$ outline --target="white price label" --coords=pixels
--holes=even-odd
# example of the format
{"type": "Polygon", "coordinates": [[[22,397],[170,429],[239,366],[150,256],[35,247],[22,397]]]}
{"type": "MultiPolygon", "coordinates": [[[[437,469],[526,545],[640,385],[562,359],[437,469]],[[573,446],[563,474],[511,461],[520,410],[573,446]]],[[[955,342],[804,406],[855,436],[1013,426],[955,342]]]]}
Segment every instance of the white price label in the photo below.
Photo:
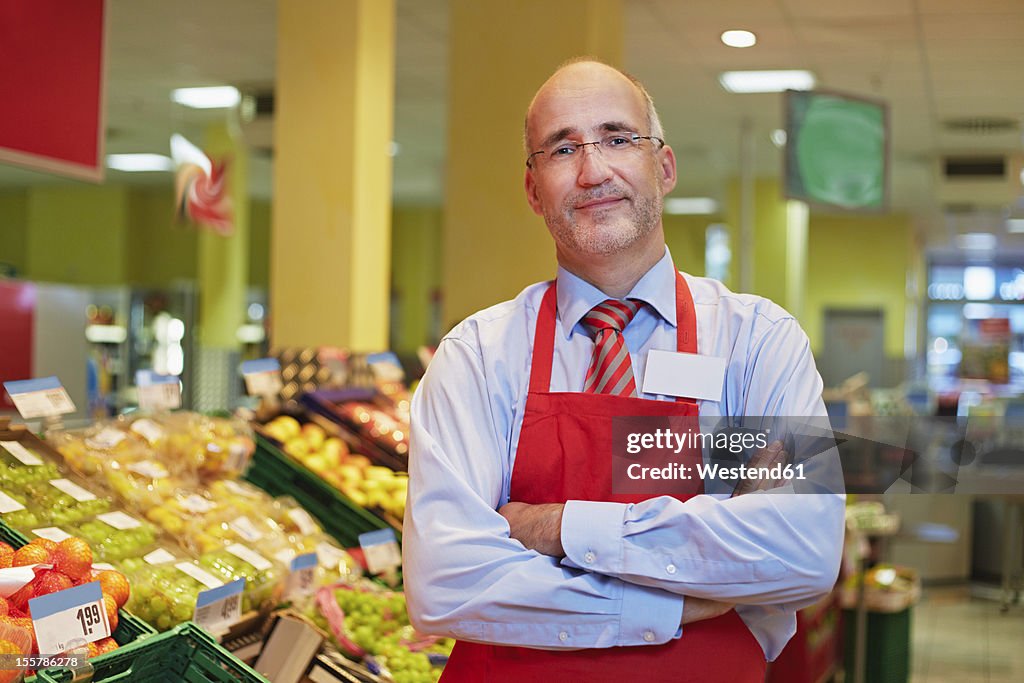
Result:
{"type": "Polygon", "coordinates": [[[169,473],[161,463],[145,460],[129,464],[125,467],[129,471],[154,480],[162,479],[168,477],[169,473]]]}
{"type": "Polygon", "coordinates": [[[402,561],[401,554],[393,529],[381,529],[359,535],[359,542],[364,554],[368,570],[373,574],[381,573],[400,566],[402,561]]]}
{"type": "Polygon", "coordinates": [[[67,392],[56,376],[39,379],[5,382],[4,386],[22,417],[28,419],[52,417],[75,412],[76,408],[67,392]]]}
{"type": "Polygon", "coordinates": [[[169,375],[161,375],[149,370],[140,370],[135,373],[139,406],[142,410],[151,411],[173,410],[181,407],[181,389],[178,377],[169,375]]]}
{"type": "Polygon", "coordinates": [[[175,562],[177,558],[172,554],[163,548],[159,548],[144,556],[144,560],[147,564],[155,566],[169,563],[170,562],[175,562]]]}
{"type": "Polygon", "coordinates": [[[142,522],[135,518],[127,514],[120,511],[111,512],[97,515],[97,519],[118,530],[126,530],[142,527],[142,522]]]}
{"type": "Polygon", "coordinates": [[[56,479],[48,482],[53,486],[64,493],[70,496],[78,502],[83,502],[96,500],[95,494],[67,479],[56,479]]]}
{"type": "Polygon", "coordinates": [[[215,504],[198,494],[190,494],[180,500],[180,506],[184,509],[195,514],[204,514],[215,508],[215,504]]]}
{"type": "Polygon", "coordinates": [[[247,516],[242,516],[230,522],[229,527],[245,540],[251,543],[256,542],[262,539],[263,535],[247,516]]]}
{"type": "Polygon", "coordinates": [[[320,531],[319,527],[313,518],[306,510],[299,508],[294,508],[288,512],[288,516],[296,525],[299,529],[300,533],[306,536],[316,535],[320,531]]]}
{"type": "Polygon", "coordinates": [[[254,493],[233,480],[227,479],[226,480],[222,480],[225,487],[231,492],[237,495],[252,498],[254,497],[254,493]]]}
{"type": "Polygon", "coordinates": [[[152,420],[146,418],[142,418],[133,422],[130,429],[144,438],[151,444],[155,443],[164,436],[164,432],[161,426],[152,420]]]}
{"type": "Polygon", "coordinates": [[[41,652],[60,653],[110,636],[111,631],[99,582],[94,581],[86,584],[28,600],[38,646],[41,652]]]}
{"type": "Polygon", "coordinates": [[[251,565],[258,571],[265,571],[269,569],[273,566],[271,562],[258,553],[243,545],[235,543],[226,547],[227,551],[236,557],[251,565]]]}
{"type": "Polygon", "coordinates": [[[29,466],[38,466],[43,464],[43,460],[29,450],[20,443],[15,441],[0,441],[0,445],[12,455],[16,459],[24,465],[29,466]]]}
{"type": "Polygon", "coordinates": [[[255,396],[276,396],[283,387],[280,364],[278,360],[270,358],[242,362],[242,371],[248,394],[255,396]]]}
{"type": "Polygon", "coordinates": [[[224,468],[230,472],[242,472],[246,467],[250,453],[250,447],[244,444],[235,442],[230,444],[229,449],[229,457],[224,468]]]}
{"type": "Polygon", "coordinates": [[[68,533],[57,527],[47,527],[43,528],[33,529],[32,532],[35,536],[53,541],[58,543],[72,536],[68,533]]]}
{"type": "Polygon", "coordinates": [[[102,450],[108,450],[114,448],[126,438],[126,434],[122,431],[118,429],[110,427],[106,427],[96,434],[86,440],[86,444],[91,448],[102,450]]]}
{"type": "Polygon", "coordinates": [[[199,593],[197,599],[193,621],[198,625],[214,633],[226,629],[240,620],[241,612],[241,599],[245,584],[245,579],[239,579],[231,583],[199,593]]]}
{"type": "Polygon", "coordinates": [[[290,572],[285,592],[285,599],[289,600],[313,594],[316,590],[315,577],[318,560],[316,553],[308,553],[294,558],[290,564],[290,572]]]}
{"type": "Polygon", "coordinates": [[[342,549],[325,542],[321,542],[316,545],[316,550],[321,566],[331,570],[338,569],[340,564],[347,554],[342,549]]]}
{"type": "Polygon", "coordinates": [[[274,554],[274,558],[282,565],[289,566],[291,562],[296,556],[296,551],[290,548],[285,548],[274,554]]]}
{"type": "Polygon", "coordinates": [[[111,571],[116,571],[116,569],[113,565],[106,563],[96,563],[92,565],[93,570],[100,571],[104,571],[108,570],[111,571]]]}
{"type": "Polygon", "coordinates": [[[186,561],[175,564],[175,567],[180,571],[211,589],[219,587],[224,585],[222,581],[215,577],[196,565],[186,561]]]}
{"type": "Polygon", "coordinates": [[[21,503],[2,492],[0,492],[0,514],[4,514],[23,510],[26,508],[21,503]]]}

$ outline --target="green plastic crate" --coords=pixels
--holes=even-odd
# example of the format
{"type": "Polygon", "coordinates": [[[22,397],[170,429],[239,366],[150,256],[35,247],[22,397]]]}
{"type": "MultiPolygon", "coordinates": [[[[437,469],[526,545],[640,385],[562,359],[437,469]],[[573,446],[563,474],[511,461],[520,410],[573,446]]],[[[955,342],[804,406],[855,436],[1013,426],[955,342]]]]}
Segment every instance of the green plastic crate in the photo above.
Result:
{"type": "MultiPolygon", "coordinates": [[[[911,619],[912,607],[899,612],[893,613],[868,612],[865,664],[865,681],[872,683],[906,683],[910,680],[911,653],[911,619]]],[[[856,612],[852,610],[844,610],[844,664],[848,678],[853,676],[856,630],[856,612]]]]}
{"type": "Polygon", "coordinates": [[[274,496],[285,495],[291,496],[320,522],[325,531],[345,547],[357,547],[359,534],[390,527],[385,521],[354,503],[350,499],[314,473],[291,459],[266,438],[257,435],[257,446],[245,478],[274,496]]]}
{"type": "MultiPolygon", "coordinates": [[[[120,645],[125,645],[139,639],[154,635],[158,632],[147,623],[122,609],[119,612],[118,625],[111,637],[120,645]]],[[[15,548],[19,548],[28,543],[29,539],[19,531],[15,530],[0,522],[0,539],[15,548]]]]}
{"type": "MultiPolygon", "coordinates": [[[[186,622],[169,631],[132,644],[90,660],[94,671],[91,678],[92,683],[150,683],[154,681],[170,681],[185,683],[268,683],[266,679],[236,658],[199,627],[190,622],[186,622]]],[[[74,674],[70,669],[55,667],[37,672],[37,683],[71,683],[74,674]]]]}

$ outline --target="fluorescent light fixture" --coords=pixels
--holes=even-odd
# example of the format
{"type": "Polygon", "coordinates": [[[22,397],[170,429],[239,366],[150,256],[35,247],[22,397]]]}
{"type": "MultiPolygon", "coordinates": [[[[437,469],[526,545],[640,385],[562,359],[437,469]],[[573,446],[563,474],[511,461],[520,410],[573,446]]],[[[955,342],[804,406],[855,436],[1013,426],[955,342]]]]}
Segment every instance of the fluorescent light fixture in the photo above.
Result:
{"type": "Polygon", "coordinates": [[[719,79],[721,84],[727,91],[735,93],[759,93],[782,92],[786,90],[811,90],[815,84],[815,78],[811,72],[804,70],[773,70],[771,71],[728,71],[720,74],[719,79]]]}
{"type": "Polygon", "coordinates": [[[115,154],[107,155],[106,160],[107,167],[120,171],[133,172],[170,171],[175,167],[172,159],[164,155],[145,153],[140,154],[115,154]]]}
{"type": "Polygon", "coordinates": [[[997,245],[997,240],[996,236],[990,233],[966,233],[956,236],[956,242],[958,247],[965,250],[994,250],[997,245]]]}
{"type": "Polygon", "coordinates": [[[1024,233],[1024,218],[1011,218],[1006,220],[1006,229],[1008,233],[1024,233]]]}
{"type": "Polygon", "coordinates": [[[92,324],[85,327],[85,336],[88,341],[94,343],[110,343],[119,344],[124,342],[127,338],[127,330],[123,326],[115,325],[106,325],[92,324]]]}
{"type": "Polygon", "coordinates": [[[721,34],[721,40],[725,45],[736,48],[743,48],[750,47],[756,44],[756,37],[754,33],[744,30],[727,30],[721,34]]]}
{"type": "Polygon", "coordinates": [[[994,299],[996,294],[996,277],[994,268],[987,266],[973,266],[964,268],[963,285],[965,297],[970,300],[987,300],[994,299]]]}
{"type": "Polygon", "coordinates": [[[664,202],[664,212],[673,215],[705,215],[717,213],[718,205],[717,201],[711,198],[703,197],[687,197],[683,198],[667,198],[664,202]]]}
{"type": "Polygon", "coordinates": [[[234,107],[239,104],[241,98],[238,89],[231,86],[215,86],[211,87],[179,88],[172,91],[172,100],[187,107],[201,109],[234,107]]]}

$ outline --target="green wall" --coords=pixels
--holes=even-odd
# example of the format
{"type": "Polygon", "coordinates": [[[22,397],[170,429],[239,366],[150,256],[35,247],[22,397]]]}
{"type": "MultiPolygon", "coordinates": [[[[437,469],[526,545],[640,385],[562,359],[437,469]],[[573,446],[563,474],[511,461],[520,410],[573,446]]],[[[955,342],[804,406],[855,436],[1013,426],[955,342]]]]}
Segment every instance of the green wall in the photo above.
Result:
{"type": "Polygon", "coordinates": [[[133,189],[129,196],[128,251],[127,282],[138,285],[160,287],[178,280],[194,280],[196,276],[197,234],[193,227],[175,224],[173,219],[174,203],[173,192],[165,189],[133,189]]]}
{"type": "Polygon", "coordinates": [[[261,287],[269,290],[271,215],[271,204],[268,200],[252,199],[250,203],[249,222],[250,233],[249,238],[250,260],[248,271],[249,285],[257,287],[261,287]]]}
{"type": "Polygon", "coordinates": [[[13,190],[0,193],[0,261],[14,267],[19,275],[23,275],[27,267],[28,204],[28,193],[24,190],[13,190]]]}
{"type": "Polygon", "coordinates": [[[666,242],[672,255],[674,264],[677,269],[696,276],[705,276],[705,237],[708,226],[712,224],[721,222],[718,218],[710,216],[672,215],[663,215],[663,223],[666,242]]]}

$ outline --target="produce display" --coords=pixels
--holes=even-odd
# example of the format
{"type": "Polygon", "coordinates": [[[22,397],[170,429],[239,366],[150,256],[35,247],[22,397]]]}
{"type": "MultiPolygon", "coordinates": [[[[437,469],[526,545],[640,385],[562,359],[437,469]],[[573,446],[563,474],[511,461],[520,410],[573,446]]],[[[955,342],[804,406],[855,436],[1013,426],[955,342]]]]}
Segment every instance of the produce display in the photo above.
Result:
{"type": "Polygon", "coordinates": [[[161,631],[166,630],[193,617],[198,594],[202,591],[221,586],[223,582],[202,569],[198,564],[165,549],[146,556],[140,563],[134,564],[127,571],[133,589],[126,608],[161,631]]]}
{"type": "Polygon", "coordinates": [[[263,428],[266,433],[281,443],[284,452],[317,474],[361,507],[379,508],[397,520],[403,519],[408,487],[408,475],[385,467],[373,465],[370,459],[363,455],[351,453],[344,441],[336,437],[329,437],[323,428],[312,422],[301,425],[294,417],[284,415],[276,417],[263,428]]]}
{"type": "Polygon", "coordinates": [[[4,484],[2,491],[4,497],[18,504],[8,503],[2,516],[3,522],[20,531],[27,531],[39,527],[66,525],[85,520],[111,509],[112,503],[110,498],[96,494],[83,483],[74,478],[57,475],[58,478],[29,480],[19,485],[12,482],[4,484]]]}
{"type": "MultiPolygon", "coordinates": [[[[94,581],[99,581],[104,601],[104,609],[112,633],[118,625],[118,609],[126,604],[131,592],[130,584],[123,574],[111,570],[95,571],[93,567],[93,554],[90,545],[82,538],[70,537],[58,542],[38,538],[17,550],[0,541],[0,570],[32,565],[34,578],[6,598],[0,598],[0,624],[18,629],[28,634],[32,654],[39,654],[32,622],[29,601],[34,598],[94,581]]],[[[88,645],[89,657],[117,649],[117,644],[110,636],[88,645]]],[[[0,641],[0,648],[11,649],[0,641]]]]}
{"type": "Polygon", "coordinates": [[[380,591],[371,584],[356,586],[343,584],[320,589],[317,598],[317,610],[308,612],[307,616],[323,630],[331,634],[338,648],[352,657],[370,659],[390,675],[396,683],[431,683],[439,680],[443,666],[454,645],[454,640],[420,636],[410,625],[404,593],[380,591]]]}

